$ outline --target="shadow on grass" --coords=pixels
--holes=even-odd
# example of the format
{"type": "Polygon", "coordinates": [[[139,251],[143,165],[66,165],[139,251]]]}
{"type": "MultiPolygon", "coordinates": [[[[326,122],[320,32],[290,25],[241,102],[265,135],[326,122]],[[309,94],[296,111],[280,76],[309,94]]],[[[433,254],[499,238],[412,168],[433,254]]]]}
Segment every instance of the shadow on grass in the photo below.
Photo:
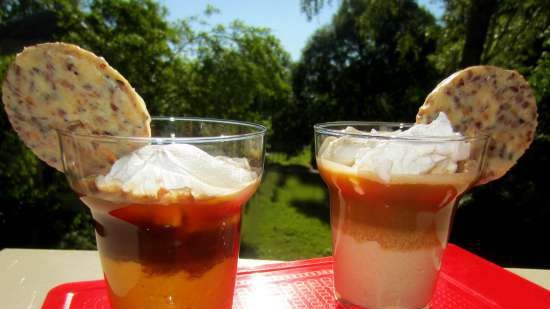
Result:
{"type": "Polygon", "coordinates": [[[258,258],[259,255],[256,247],[247,243],[243,241],[242,241],[240,245],[240,249],[239,256],[242,258],[258,258]]]}
{"type": "MultiPolygon", "coordinates": [[[[268,168],[273,172],[277,172],[279,176],[276,185],[280,188],[286,185],[290,176],[298,180],[302,185],[313,187],[319,187],[326,190],[324,183],[318,173],[310,168],[300,165],[291,165],[269,164],[268,168]]],[[[317,199],[312,199],[296,198],[291,200],[289,205],[301,213],[309,217],[315,217],[328,224],[330,221],[330,213],[328,205],[327,193],[325,192],[324,197],[321,202],[317,199]]],[[[271,198],[273,202],[278,200],[278,194],[275,192],[271,198]]]]}
{"type": "Polygon", "coordinates": [[[293,200],[290,206],[294,207],[301,213],[307,216],[311,217],[315,217],[328,224],[330,223],[330,211],[328,205],[325,203],[320,203],[317,201],[297,200],[293,200]]]}

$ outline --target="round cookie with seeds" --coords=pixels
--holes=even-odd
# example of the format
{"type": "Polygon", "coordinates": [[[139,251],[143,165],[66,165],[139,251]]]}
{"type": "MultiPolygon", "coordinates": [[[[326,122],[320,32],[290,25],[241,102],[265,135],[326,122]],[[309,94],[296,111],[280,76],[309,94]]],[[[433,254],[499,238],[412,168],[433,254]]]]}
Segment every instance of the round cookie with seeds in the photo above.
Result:
{"type": "Polygon", "coordinates": [[[466,136],[473,136],[480,133],[490,134],[490,139],[487,151],[487,162],[478,184],[483,184],[501,177],[510,169],[523,154],[533,141],[537,124],[537,108],[533,92],[522,75],[515,71],[492,66],[473,66],[457,72],[442,81],[427,97],[423,105],[419,110],[416,119],[417,123],[430,123],[440,111],[446,113],[454,128],[466,136]]]}
{"type": "MultiPolygon", "coordinates": [[[[14,63],[10,67],[2,86],[2,100],[10,122],[21,139],[38,157],[54,168],[63,171],[57,134],[55,130],[60,130],[97,135],[150,137],[150,116],[142,99],[131,86],[127,80],[107,63],[104,59],[74,45],[63,43],[45,43],[26,48],[16,56],[14,63]]],[[[112,149],[99,149],[97,144],[90,143],[90,164],[109,165],[116,157],[112,149]]]]}

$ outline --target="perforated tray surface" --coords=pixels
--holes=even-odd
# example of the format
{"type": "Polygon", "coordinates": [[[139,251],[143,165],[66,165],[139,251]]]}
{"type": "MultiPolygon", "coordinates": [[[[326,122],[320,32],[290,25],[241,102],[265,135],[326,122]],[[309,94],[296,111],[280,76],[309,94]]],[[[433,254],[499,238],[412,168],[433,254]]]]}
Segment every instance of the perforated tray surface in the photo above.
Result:
{"type": "MultiPolygon", "coordinates": [[[[550,309],[550,292],[454,245],[449,245],[444,256],[442,268],[431,307],[433,309],[550,309]]],[[[339,309],[334,300],[332,292],[333,279],[332,274],[332,257],[268,265],[240,270],[238,274],[233,309],[250,309],[254,308],[279,309],[296,308],[339,309]]],[[[49,292],[43,305],[42,309],[110,309],[104,280],[63,284],[54,288],[49,292]]]]}

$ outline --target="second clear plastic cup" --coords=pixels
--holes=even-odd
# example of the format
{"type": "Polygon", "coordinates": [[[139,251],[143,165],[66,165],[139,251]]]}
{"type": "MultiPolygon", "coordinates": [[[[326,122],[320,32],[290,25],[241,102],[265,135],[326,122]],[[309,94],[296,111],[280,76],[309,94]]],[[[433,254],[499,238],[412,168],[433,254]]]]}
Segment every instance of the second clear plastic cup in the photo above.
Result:
{"type": "Polygon", "coordinates": [[[406,129],[412,125],[396,123],[339,122],[319,124],[315,126],[316,159],[320,174],[329,189],[334,267],[334,286],[336,299],[344,308],[393,309],[412,309],[427,308],[432,297],[441,264],[442,253],[446,247],[454,209],[460,197],[478,178],[483,165],[487,136],[470,138],[453,136],[445,137],[397,137],[394,131],[406,129]],[[405,161],[408,155],[442,147],[450,148],[468,144],[469,154],[454,165],[438,165],[431,171],[419,173],[393,173],[391,168],[392,160],[383,156],[403,156],[405,161]],[[356,160],[361,160],[361,152],[375,147],[392,147],[390,152],[382,151],[357,165],[356,160]],[[364,133],[349,129],[344,131],[348,127],[354,127],[364,133]],[[455,170],[451,172],[446,170],[449,166],[455,170]]]}

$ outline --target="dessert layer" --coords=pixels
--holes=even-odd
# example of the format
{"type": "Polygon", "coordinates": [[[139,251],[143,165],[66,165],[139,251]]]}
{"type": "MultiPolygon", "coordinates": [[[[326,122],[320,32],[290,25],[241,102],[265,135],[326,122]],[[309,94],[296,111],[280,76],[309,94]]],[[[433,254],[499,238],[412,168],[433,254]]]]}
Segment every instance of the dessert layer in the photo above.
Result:
{"type": "Polygon", "coordinates": [[[334,270],[335,290],[337,297],[353,304],[368,308],[400,309],[423,308],[430,300],[435,284],[437,274],[440,268],[441,258],[443,247],[427,248],[405,251],[383,249],[376,241],[359,241],[353,237],[337,231],[334,247],[334,270]]]}
{"type": "Polygon", "coordinates": [[[214,204],[197,200],[185,203],[164,205],[146,204],[119,204],[91,197],[82,197],[83,202],[91,209],[95,227],[98,248],[102,256],[121,261],[134,261],[142,266],[142,271],[151,275],[166,274],[184,271],[192,277],[199,276],[224,259],[238,256],[241,213],[241,208],[247,197],[243,196],[246,192],[218,202],[214,204]]]}
{"type": "Polygon", "coordinates": [[[470,158],[470,144],[462,135],[453,132],[453,128],[444,113],[440,113],[438,117],[431,124],[416,124],[405,131],[385,132],[380,133],[376,131],[364,132],[349,127],[342,132],[350,134],[339,137],[329,137],[325,139],[319,150],[318,157],[350,167],[358,173],[374,173],[385,182],[389,182],[395,175],[449,174],[455,173],[458,169],[460,162],[470,158]]]}
{"type": "Polygon", "coordinates": [[[230,194],[242,190],[258,179],[258,175],[252,170],[245,158],[232,158],[220,156],[212,156],[198,147],[187,144],[169,144],[167,145],[147,145],[117,160],[108,174],[97,177],[96,184],[98,191],[124,194],[129,198],[141,199],[146,198],[152,199],[182,195],[189,195],[194,198],[210,197],[230,194]]]}
{"type": "MultiPolygon", "coordinates": [[[[406,175],[402,177],[393,177],[391,183],[386,183],[380,180],[373,174],[372,179],[366,176],[343,172],[334,168],[334,162],[327,166],[322,159],[319,165],[319,170],[329,189],[331,210],[331,221],[332,227],[342,233],[352,237],[358,242],[371,241],[378,243],[382,248],[396,250],[414,250],[425,248],[439,247],[446,243],[449,226],[453,209],[458,197],[462,194],[472,180],[472,176],[468,174],[424,175],[406,175]]],[[[339,236],[334,234],[335,239],[339,236]]]]}
{"type": "Polygon", "coordinates": [[[224,259],[199,277],[191,277],[185,271],[181,271],[162,274],[151,274],[143,271],[143,266],[136,262],[115,260],[102,256],[101,258],[102,266],[105,271],[106,281],[109,287],[109,294],[112,304],[118,308],[131,308],[148,309],[173,308],[231,309],[235,280],[235,274],[237,267],[237,257],[224,259]]]}

